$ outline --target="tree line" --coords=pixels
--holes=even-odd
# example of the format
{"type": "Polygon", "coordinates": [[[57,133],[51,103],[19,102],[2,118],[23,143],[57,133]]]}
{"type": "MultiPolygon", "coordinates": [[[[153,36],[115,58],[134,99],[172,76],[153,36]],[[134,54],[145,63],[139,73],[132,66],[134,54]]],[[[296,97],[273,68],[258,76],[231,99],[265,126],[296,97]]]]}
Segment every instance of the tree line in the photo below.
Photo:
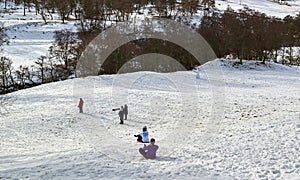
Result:
{"type": "Polygon", "coordinates": [[[160,17],[176,17],[182,15],[192,15],[197,12],[198,9],[202,7],[205,8],[214,7],[215,3],[215,0],[180,0],[182,1],[174,0],[102,0],[0,0],[0,2],[4,2],[4,9],[8,9],[8,4],[13,3],[17,5],[22,5],[24,10],[24,16],[26,15],[26,11],[32,11],[33,8],[37,14],[41,15],[46,24],[48,18],[53,19],[53,13],[59,13],[60,17],[63,22],[67,19],[72,15],[76,20],[82,20],[83,25],[88,25],[85,21],[89,21],[89,25],[96,27],[100,25],[105,26],[108,21],[114,21],[118,22],[120,21],[129,20],[130,16],[134,13],[145,13],[145,9],[150,9],[150,13],[155,10],[160,17]]]}
{"type": "Polygon", "coordinates": [[[293,65],[300,65],[299,57],[295,58],[293,55],[293,47],[299,47],[300,45],[299,37],[300,33],[300,16],[293,17],[291,16],[287,16],[283,19],[268,16],[262,13],[246,8],[237,12],[229,8],[226,11],[221,13],[216,11],[203,17],[201,21],[201,25],[198,31],[209,43],[211,45],[218,57],[223,57],[229,54],[234,54],[239,60],[261,60],[263,63],[268,60],[277,61],[278,52],[284,47],[288,48],[286,57],[282,63],[287,63],[293,65]]]}

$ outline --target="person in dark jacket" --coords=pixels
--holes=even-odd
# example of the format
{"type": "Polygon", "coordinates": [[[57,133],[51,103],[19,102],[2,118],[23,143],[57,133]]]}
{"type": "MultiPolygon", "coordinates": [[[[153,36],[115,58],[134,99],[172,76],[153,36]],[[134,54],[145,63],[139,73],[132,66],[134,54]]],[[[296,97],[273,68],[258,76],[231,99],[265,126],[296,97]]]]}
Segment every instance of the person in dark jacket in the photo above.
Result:
{"type": "Polygon", "coordinates": [[[126,103],[124,106],[124,116],[125,116],[124,120],[127,120],[128,111],[128,107],[126,103]]]}
{"type": "Polygon", "coordinates": [[[118,114],[120,118],[120,124],[123,124],[124,122],[124,110],[122,105],[121,107],[118,114]]]}

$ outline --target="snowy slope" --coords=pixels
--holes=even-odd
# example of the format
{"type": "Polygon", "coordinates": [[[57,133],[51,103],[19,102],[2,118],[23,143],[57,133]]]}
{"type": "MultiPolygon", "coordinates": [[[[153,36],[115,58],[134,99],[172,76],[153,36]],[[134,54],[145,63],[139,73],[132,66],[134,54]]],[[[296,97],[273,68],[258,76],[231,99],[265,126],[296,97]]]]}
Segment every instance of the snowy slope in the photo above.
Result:
{"type": "Polygon", "coordinates": [[[299,92],[300,82],[300,69],[271,63],[266,65],[250,62],[240,67],[232,67],[233,61],[217,60],[201,66],[201,79],[196,81],[195,72],[180,72],[165,74],[146,72],[118,75],[107,75],[70,80],[48,84],[2,96],[0,96],[0,139],[0,179],[108,179],[246,179],[297,179],[300,175],[300,96],[299,92]],[[151,137],[156,138],[159,147],[157,160],[145,160],[137,153],[142,144],[136,143],[133,135],[140,132],[146,124],[151,137]],[[225,88],[218,93],[224,96],[224,101],[216,105],[212,89],[216,88],[212,78],[207,79],[209,73],[216,74],[215,66],[222,69],[225,88]],[[117,113],[110,110],[126,103],[129,107],[129,118],[124,125],[119,125],[117,113]],[[78,114],[77,104],[80,96],[85,100],[84,114],[78,114]],[[222,108],[221,103],[224,107],[217,121],[213,122],[213,111],[217,108],[222,108]]]}
{"type": "Polygon", "coordinates": [[[22,65],[25,66],[29,66],[34,65],[34,61],[35,61],[41,56],[47,56],[49,47],[50,47],[54,40],[54,35],[55,31],[67,29],[73,32],[77,31],[77,29],[74,22],[71,21],[64,24],[62,24],[57,15],[53,15],[55,20],[48,20],[48,24],[45,24],[40,15],[35,15],[35,12],[26,12],[26,16],[23,16],[22,8],[16,10],[12,10],[13,13],[5,13],[1,14],[0,22],[4,25],[6,34],[7,34],[10,43],[3,46],[4,51],[3,52],[5,56],[11,58],[13,62],[13,66],[17,69],[22,65]]]}
{"type": "Polygon", "coordinates": [[[275,3],[271,0],[216,0],[216,8],[223,10],[227,9],[228,5],[235,10],[242,9],[244,8],[242,7],[248,7],[251,9],[253,9],[266,14],[270,16],[274,16],[276,17],[283,18],[288,15],[296,16],[300,11],[300,1],[296,0],[286,1],[289,5],[284,5],[276,3],[275,3]]]}

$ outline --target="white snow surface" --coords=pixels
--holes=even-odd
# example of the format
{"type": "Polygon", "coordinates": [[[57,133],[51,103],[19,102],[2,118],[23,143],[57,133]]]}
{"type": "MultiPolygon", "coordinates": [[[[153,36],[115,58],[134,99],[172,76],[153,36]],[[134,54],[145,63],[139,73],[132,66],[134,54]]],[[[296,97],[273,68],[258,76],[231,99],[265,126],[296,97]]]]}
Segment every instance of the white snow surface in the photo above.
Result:
{"type": "Polygon", "coordinates": [[[26,12],[26,16],[23,16],[22,9],[17,9],[9,13],[5,13],[1,14],[0,22],[5,28],[5,33],[8,35],[9,43],[3,45],[3,54],[8,58],[12,59],[14,68],[18,69],[21,65],[31,67],[37,59],[41,56],[47,56],[49,47],[51,46],[55,39],[54,38],[55,31],[58,31],[66,29],[73,32],[77,32],[77,28],[75,25],[75,21],[67,21],[63,24],[61,20],[54,13],[54,20],[48,20],[46,25],[42,19],[40,15],[35,15],[35,12],[26,12]]]}
{"type": "Polygon", "coordinates": [[[199,67],[201,79],[196,79],[196,72],[190,71],[163,74],[151,72],[144,72],[116,75],[104,75],[79,79],[73,79],[44,85],[0,96],[0,148],[0,179],[161,179],[298,179],[300,175],[300,90],[300,69],[271,63],[265,65],[252,61],[238,67],[233,67],[234,60],[214,60],[199,67]],[[137,149],[144,145],[136,142],[133,135],[139,133],[146,124],[151,138],[155,138],[159,147],[156,160],[144,160],[139,154],[137,149]],[[124,125],[120,125],[117,113],[111,110],[127,103],[129,107],[129,116],[124,125]],[[216,87],[214,78],[207,79],[209,73],[223,78],[224,88],[216,87]],[[80,97],[85,101],[83,114],[78,113],[77,104],[80,97]],[[219,89],[218,93],[225,99],[217,104],[212,103],[218,95],[213,94],[213,89],[219,89]],[[221,113],[214,116],[212,111],[219,107],[221,113]]]}
{"type": "Polygon", "coordinates": [[[260,12],[264,13],[269,16],[273,16],[277,17],[282,18],[286,17],[287,15],[296,16],[300,11],[300,0],[294,0],[284,1],[289,5],[278,4],[280,3],[274,3],[273,0],[216,0],[216,8],[222,10],[226,10],[228,6],[229,5],[232,9],[237,10],[242,9],[245,7],[256,10],[260,12]]]}

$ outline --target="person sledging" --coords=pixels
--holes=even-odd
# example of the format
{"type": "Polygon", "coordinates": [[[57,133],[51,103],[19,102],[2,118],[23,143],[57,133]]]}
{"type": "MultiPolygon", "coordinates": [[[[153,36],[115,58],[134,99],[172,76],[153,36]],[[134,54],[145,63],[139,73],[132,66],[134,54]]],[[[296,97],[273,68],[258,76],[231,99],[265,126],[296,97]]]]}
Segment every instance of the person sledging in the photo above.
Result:
{"type": "Polygon", "coordinates": [[[137,137],[137,141],[143,143],[149,143],[149,134],[147,130],[147,128],[145,125],[142,130],[143,132],[137,135],[134,135],[134,137],[137,137]]]}
{"type": "Polygon", "coordinates": [[[139,149],[139,152],[144,158],[149,159],[156,159],[156,153],[159,147],[160,146],[155,145],[155,139],[153,138],[152,137],[149,145],[145,145],[144,143],[144,147],[139,149]]]}

